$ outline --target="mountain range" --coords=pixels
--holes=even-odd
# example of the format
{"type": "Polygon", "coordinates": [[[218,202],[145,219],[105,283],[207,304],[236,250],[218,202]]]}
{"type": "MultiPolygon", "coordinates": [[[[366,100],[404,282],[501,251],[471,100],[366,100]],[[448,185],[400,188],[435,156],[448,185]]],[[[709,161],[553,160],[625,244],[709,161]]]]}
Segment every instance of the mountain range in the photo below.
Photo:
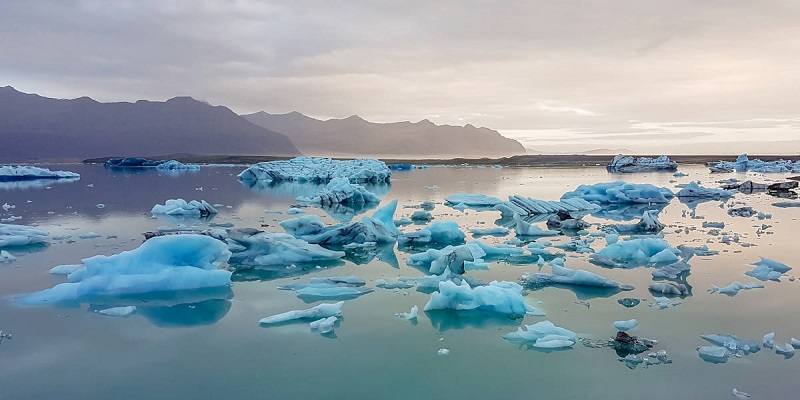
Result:
{"type": "Polygon", "coordinates": [[[101,103],[87,97],[68,100],[54,99],[20,92],[9,86],[0,87],[0,160],[23,161],[42,159],[74,159],[109,156],[149,156],[176,153],[187,153],[204,155],[223,154],[294,156],[301,154],[287,137],[255,125],[223,106],[213,106],[188,97],[176,97],[164,102],[149,101],[101,103]]]}
{"type": "Polygon", "coordinates": [[[373,123],[356,116],[340,119],[318,120],[296,112],[284,114],[270,114],[265,112],[243,115],[248,121],[265,128],[286,135],[303,154],[313,156],[330,156],[334,157],[363,156],[403,159],[408,158],[498,157],[525,154],[525,149],[519,142],[504,137],[496,131],[486,128],[477,128],[471,125],[459,126],[437,125],[428,120],[417,122],[373,123]]]}
{"type": "Polygon", "coordinates": [[[523,146],[517,141],[503,137],[495,130],[465,126],[436,125],[427,120],[417,122],[373,123],[356,116],[340,119],[318,120],[296,112],[285,114],[270,114],[263,112],[241,116],[223,106],[213,106],[189,97],[176,97],[164,102],[148,101],[102,103],[87,97],[72,99],[56,99],[20,92],[10,86],[0,87],[0,161],[62,160],[105,157],[136,156],[144,157],[171,154],[265,156],[278,156],[377,157],[404,159],[470,157],[499,157],[525,153],[523,146]]]}

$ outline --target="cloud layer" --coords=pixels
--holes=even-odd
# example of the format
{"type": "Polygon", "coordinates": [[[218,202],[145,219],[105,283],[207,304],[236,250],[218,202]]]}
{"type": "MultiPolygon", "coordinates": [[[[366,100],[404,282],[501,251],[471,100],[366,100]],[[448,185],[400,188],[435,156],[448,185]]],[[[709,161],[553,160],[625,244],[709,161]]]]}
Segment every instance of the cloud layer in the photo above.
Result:
{"type": "Polygon", "coordinates": [[[745,151],[751,144],[734,142],[776,142],[761,152],[797,153],[800,149],[798,110],[800,95],[800,3],[792,1],[559,1],[555,2],[427,1],[154,1],[48,1],[0,3],[0,78],[21,90],[56,97],[90,96],[105,101],[164,99],[182,94],[230,107],[239,113],[299,111],[317,117],[345,117],[354,113],[375,121],[420,120],[426,118],[438,123],[485,125],[522,140],[530,148],[549,151],[581,151],[599,147],[674,152],[689,143],[705,152],[724,141],[723,153],[745,151]]]}

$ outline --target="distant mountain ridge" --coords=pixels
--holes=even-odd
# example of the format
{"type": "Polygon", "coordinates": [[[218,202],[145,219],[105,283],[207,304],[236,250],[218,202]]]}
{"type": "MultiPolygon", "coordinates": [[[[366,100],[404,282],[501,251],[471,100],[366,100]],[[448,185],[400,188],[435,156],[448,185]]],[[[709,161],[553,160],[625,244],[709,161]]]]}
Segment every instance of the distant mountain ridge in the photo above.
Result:
{"type": "Polygon", "coordinates": [[[54,99],[20,92],[10,86],[0,87],[0,161],[23,161],[35,159],[70,159],[112,156],[144,156],[173,153],[188,153],[201,155],[224,154],[251,155],[295,156],[301,154],[287,137],[251,123],[224,106],[213,106],[189,97],[176,97],[164,102],[149,101],[101,103],[87,97],[68,100],[54,99]]]}
{"type": "Polygon", "coordinates": [[[471,125],[462,126],[437,125],[428,120],[417,122],[373,123],[354,115],[343,119],[318,120],[295,111],[287,114],[271,114],[263,112],[243,115],[249,121],[264,128],[284,134],[306,155],[315,156],[343,157],[364,156],[388,158],[441,158],[464,157],[498,157],[525,154],[526,150],[518,141],[501,136],[499,132],[486,128],[477,128],[471,125]]]}

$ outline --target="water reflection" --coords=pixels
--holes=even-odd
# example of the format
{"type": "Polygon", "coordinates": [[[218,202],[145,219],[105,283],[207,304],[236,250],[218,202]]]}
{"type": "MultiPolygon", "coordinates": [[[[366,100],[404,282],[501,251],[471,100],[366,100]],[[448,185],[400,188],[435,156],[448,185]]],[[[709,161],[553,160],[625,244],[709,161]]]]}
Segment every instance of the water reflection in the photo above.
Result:
{"type": "Polygon", "coordinates": [[[318,272],[322,269],[332,268],[346,265],[342,260],[301,264],[264,266],[249,266],[231,265],[234,271],[230,279],[234,282],[259,282],[270,281],[284,278],[295,277],[318,272]]]}
{"type": "Polygon", "coordinates": [[[433,310],[429,311],[425,311],[426,316],[430,319],[432,326],[441,333],[451,330],[460,330],[468,327],[480,329],[490,329],[502,327],[516,327],[520,325],[523,320],[522,316],[510,316],[502,313],[478,311],[474,310],[433,310]]]}
{"type": "Polygon", "coordinates": [[[50,179],[42,179],[18,181],[0,181],[0,190],[15,190],[38,189],[45,189],[54,185],[73,183],[79,181],[81,177],[74,177],[72,178],[50,179]]]}

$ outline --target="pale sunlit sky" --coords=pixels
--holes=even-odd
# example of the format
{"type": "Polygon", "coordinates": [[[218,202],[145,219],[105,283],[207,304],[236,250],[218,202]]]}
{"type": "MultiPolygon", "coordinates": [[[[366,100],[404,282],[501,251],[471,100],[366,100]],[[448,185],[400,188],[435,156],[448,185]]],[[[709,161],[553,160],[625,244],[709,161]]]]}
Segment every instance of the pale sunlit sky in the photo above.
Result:
{"type": "Polygon", "coordinates": [[[232,108],[236,113],[297,111],[319,118],[340,118],[355,114],[376,122],[429,119],[440,124],[487,126],[521,141],[527,148],[541,152],[577,152],[601,148],[646,153],[800,153],[800,1],[614,1],[188,1],[0,1],[0,85],[12,85],[19,90],[59,98],[89,96],[101,101],[165,100],[181,94],[232,108]]]}

